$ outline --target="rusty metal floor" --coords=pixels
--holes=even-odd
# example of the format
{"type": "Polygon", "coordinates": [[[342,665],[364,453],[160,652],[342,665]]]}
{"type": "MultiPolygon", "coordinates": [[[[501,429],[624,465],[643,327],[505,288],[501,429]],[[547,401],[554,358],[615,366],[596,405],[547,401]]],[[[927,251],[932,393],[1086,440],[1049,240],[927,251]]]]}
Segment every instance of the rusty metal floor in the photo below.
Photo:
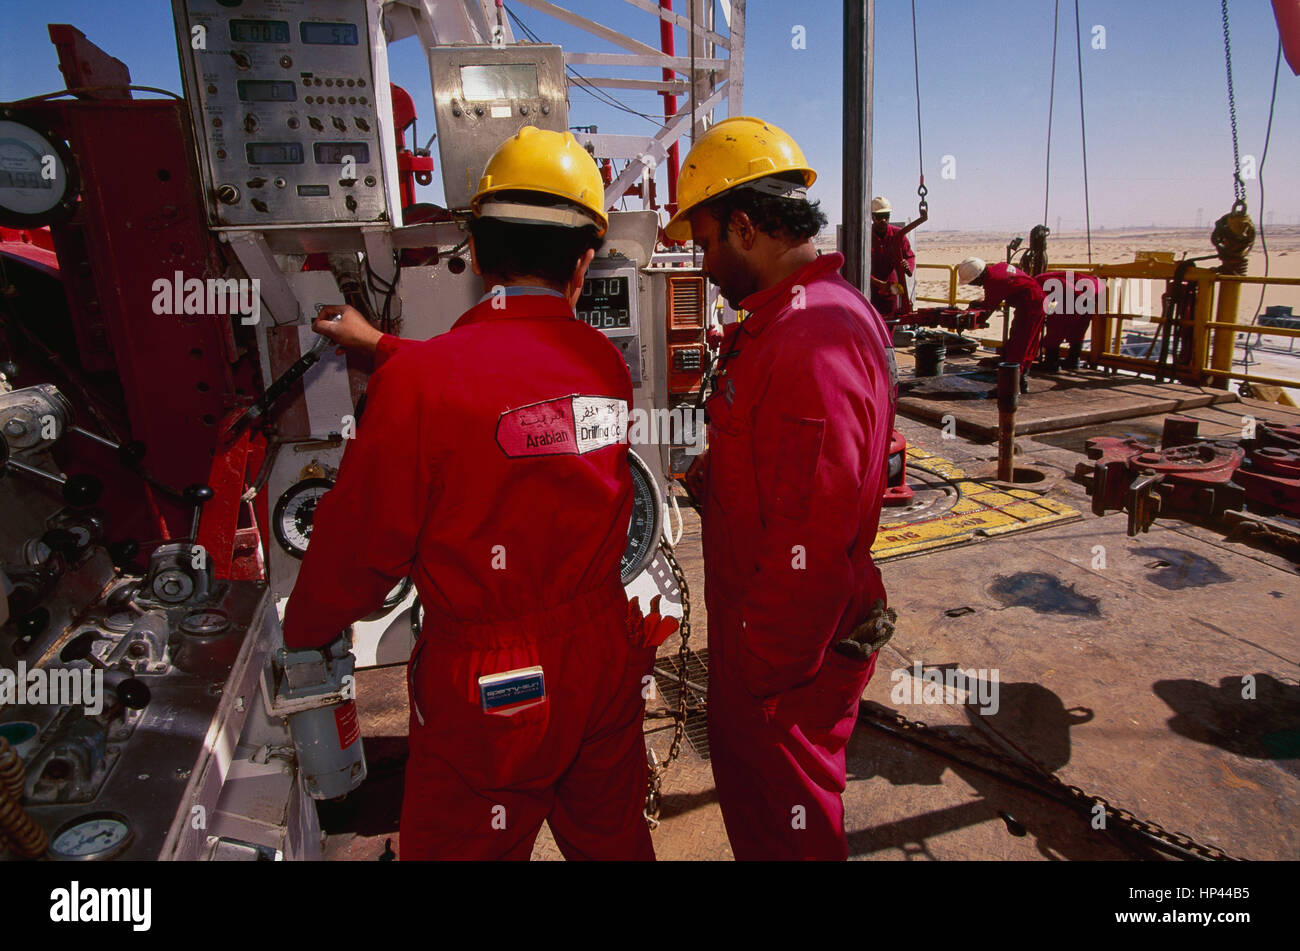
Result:
{"type": "MultiPolygon", "coordinates": [[[[1275,552],[1228,539],[1221,529],[1161,518],[1147,535],[1127,539],[1123,513],[1095,518],[1082,487],[1069,478],[1092,428],[1018,439],[1018,463],[1048,472],[1047,495],[1084,513],[1080,520],[884,563],[882,570],[899,626],[863,698],[870,709],[892,711],[1015,760],[1029,756],[1062,779],[1137,815],[1240,858],[1300,859],[1300,576],[1296,565],[1275,552]],[[986,716],[967,703],[905,703],[901,685],[917,670],[954,668],[998,672],[1000,708],[986,716]]],[[[950,760],[862,722],[850,742],[846,818],[852,854],[857,859],[1125,859],[1140,854],[1074,810],[982,770],[979,757],[950,760]]],[[[376,859],[396,840],[406,708],[402,669],[363,672],[357,680],[372,777],[354,801],[328,815],[330,859],[376,859]]],[[[730,859],[707,760],[689,742],[665,780],[662,823],[653,835],[660,859],[730,859]]],[[[993,448],[943,436],[922,422],[899,419],[909,442],[973,472],[989,465],[993,448]]],[[[1300,414],[1251,400],[1193,408],[1204,436],[1240,432],[1243,416],[1280,419],[1300,414]]],[[[689,511],[679,554],[693,591],[694,646],[704,648],[705,628],[698,522],[689,511]]],[[[532,854],[537,859],[560,858],[545,827],[532,854]]],[[[1139,433],[1159,432],[1161,415],[1125,421],[1139,433]]],[[[648,742],[662,756],[670,731],[659,731],[648,742]]],[[[664,648],[661,664],[677,650],[674,638],[664,648]]]]}
{"type": "MultiPolygon", "coordinates": [[[[1043,433],[1159,414],[1181,413],[1204,406],[1238,401],[1237,395],[1227,390],[1153,381],[1083,369],[1045,376],[1034,370],[1029,376],[1029,398],[1022,399],[1016,418],[1016,435],[1043,433]]],[[[906,381],[901,384],[898,411],[901,416],[942,427],[949,416],[954,420],[957,432],[977,439],[996,440],[998,420],[994,371],[979,369],[972,359],[955,361],[945,376],[906,381]]]]}

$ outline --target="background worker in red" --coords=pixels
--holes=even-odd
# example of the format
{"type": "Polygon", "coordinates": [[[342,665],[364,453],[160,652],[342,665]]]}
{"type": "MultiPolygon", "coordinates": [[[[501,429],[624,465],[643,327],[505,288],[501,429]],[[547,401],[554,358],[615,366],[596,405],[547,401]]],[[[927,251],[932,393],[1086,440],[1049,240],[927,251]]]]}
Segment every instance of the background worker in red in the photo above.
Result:
{"type": "MultiPolygon", "coordinates": [[[[313,537],[283,619],[286,645],[302,647],[327,643],[345,626],[375,609],[400,578],[412,576],[426,615],[409,667],[410,735],[399,849],[401,858],[527,858],[544,819],[567,858],[653,859],[643,808],[646,785],[642,685],[654,651],[631,647],[620,567],[633,501],[625,431],[632,387],[624,359],[602,334],[574,318],[573,307],[607,224],[602,179],[592,159],[570,134],[525,128],[493,154],[472,201],[470,252],[488,293],[446,333],[423,342],[389,340],[392,353],[371,379],[366,408],[333,488],[316,508],[313,537]]],[[[378,345],[349,309],[337,325],[316,324],[342,344],[378,345]]]]}
{"type": "Polygon", "coordinates": [[[958,278],[960,283],[982,287],[984,298],[970,305],[971,309],[992,310],[1007,302],[1014,310],[1013,319],[1001,361],[1020,364],[1022,391],[1029,370],[1037,353],[1044,319],[1045,292],[1032,276],[1010,264],[995,263],[988,266],[981,258],[969,257],[958,265],[958,278]]]}
{"type": "Polygon", "coordinates": [[[887,318],[911,312],[911,304],[907,291],[906,279],[914,273],[915,256],[905,232],[902,228],[889,224],[892,208],[887,199],[877,196],[871,201],[872,224],[871,269],[871,303],[882,317],[887,318]]]}
{"type": "Polygon", "coordinates": [[[678,178],[679,211],[664,229],[671,239],[692,238],[703,254],[703,269],[733,307],[750,312],[746,320],[726,329],[712,396],[707,402],[709,450],[692,469],[687,482],[702,506],[709,655],[709,734],[712,768],[727,831],[736,859],[846,859],[842,796],[846,778],[845,746],[856,721],[859,698],[875,666],[875,650],[851,640],[865,629],[883,627],[884,584],[868,553],[879,522],[892,420],[893,360],[886,326],[863,296],[839,276],[840,254],[819,256],[811,241],[827,219],[805,196],[815,176],[796,143],[780,129],[755,118],[733,118],[718,123],[696,141],[678,178]]]}

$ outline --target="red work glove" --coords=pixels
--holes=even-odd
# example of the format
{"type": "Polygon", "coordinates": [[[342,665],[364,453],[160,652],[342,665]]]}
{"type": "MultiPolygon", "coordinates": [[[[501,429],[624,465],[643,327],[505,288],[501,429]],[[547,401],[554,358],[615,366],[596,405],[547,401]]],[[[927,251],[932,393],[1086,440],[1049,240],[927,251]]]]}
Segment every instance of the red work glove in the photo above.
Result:
{"type": "Polygon", "coordinates": [[[658,648],[680,625],[675,617],[662,617],[659,611],[661,596],[656,594],[651,602],[651,614],[647,617],[643,617],[638,598],[631,599],[628,606],[628,631],[631,642],[635,646],[645,648],[658,648]]]}
{"type": "Polygon", "coordinates": [[[686,474],[684,483],[687,491],[696,507],[702,506],[706,496],[707,486],[708,454],[707,450],[695,458],[686,474]]]}

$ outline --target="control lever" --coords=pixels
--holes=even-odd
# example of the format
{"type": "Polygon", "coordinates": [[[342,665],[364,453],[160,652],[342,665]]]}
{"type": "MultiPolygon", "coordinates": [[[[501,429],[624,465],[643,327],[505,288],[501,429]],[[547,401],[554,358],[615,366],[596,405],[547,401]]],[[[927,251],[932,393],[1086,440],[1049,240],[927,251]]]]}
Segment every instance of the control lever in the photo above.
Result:
{"type": "MultiPolygon", "coordinates": [[[[309,351],[303,355],[280,376],[268,386],[261,398],[236,419],[227,432],[227,439],[233,442],[242,432],[265,414],[270,408],[275,403],[319,361],[325,352],[334,343],[322,334],[309,351]]],[[[332,322],[341,319],[341,314],[326,318],[332,322]]]]}
{"type": "Polygon", "coordinates": [[[194,506],[191,525],[190,539],[197,540],[200,521],[203,507],[205,503],[213,498],[215,492],[210,486],[203,484],[192,484],[184,489],[182,494],[185,500],[194,506]]]}
{"type": "Polygon", "coordinates": [[[95,476],[87,473],[78,474],[68,477],[60,476],[9,457],[0,459],[0,475],[7,469],[25,473],[55,483],[61,487],[64,500],[71,506],[80,508],[94,505],[103,493],[103,482],[95,476]]]}

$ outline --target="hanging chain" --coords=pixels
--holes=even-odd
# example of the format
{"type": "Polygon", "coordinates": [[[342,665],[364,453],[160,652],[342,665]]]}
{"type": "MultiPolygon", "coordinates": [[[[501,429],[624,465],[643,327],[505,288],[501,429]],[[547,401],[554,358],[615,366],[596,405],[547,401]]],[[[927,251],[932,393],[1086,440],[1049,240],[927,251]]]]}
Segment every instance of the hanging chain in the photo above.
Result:
{"type": "Polygon", "coordinates": [[[912,0],[911,10],[914,53],[914,74],[917,115],[919,183],[917,191],[919,202],[918,210],[921,217],[925,217],[928,213],[927,188],[924,182],[924,167],[921,116],[921,103],[919,87],[919,58],[918,54],[915,0],[912,0]]]}
{"type": "MultiPolygon", "coordinates": [[[[1183,834],[1167,830],[1155,822],[1142,819],[1125,809],[1115,806],[1101,796],[1089,794],[1077,786],[1064,783],[1048,768],[1021,750],[1024,762],[1019,762],[1002,753],[949,733],[939,733],[922,721],[908,720],[896,711],[879,709],[864,705],[860,709],[860,718],[887,732],[943,755],[962,761],[962,757],[934,748],[941,745],[949,745],[992,760],[1037,786],[1049,785],[1057,795],[1053,797],[1077,804],[1080,809],[1092,813],[1098,805],[1102,807],[1108,820],[1125,829],[1168,844],[1178,850],[1204,859],[1220,861],[1239,861],[1217,847],[1204,845],[1183,834]]],[[[1023,781],[1014,776],[1008,778],[1023,781]]]]}
{"type": "Polygon", "coordinates": [[[659,548],[671,570],[681,596],[682,616],[679,629],[680,645],[677,660],[679,666],[678,679],[678,694],[676,710],[671,713],[675,721],[673,736],[666,759],[660,764],[650,751],[651,761],[644,815],[652,831],[658,827],[660,810],[662,805],[661,786],[664,775],[679,755],[684,737],[687,712],[687,662],[690,652],[688,645],[691,631],[689,589],[685,575],[674,555],[673,547],[661,536],[659,548]]]}
{"type": "Polygon", "coordinates": [[[1244,212],[1246,207],[1246,189],[1240,171],[1240,165],[1237,118],[1235,104],[1230,46],[1230,36],[1227,0],[1221,0],[1229,106],[1234,160],[1234,202],[1233,213],[1244,212]]]}

